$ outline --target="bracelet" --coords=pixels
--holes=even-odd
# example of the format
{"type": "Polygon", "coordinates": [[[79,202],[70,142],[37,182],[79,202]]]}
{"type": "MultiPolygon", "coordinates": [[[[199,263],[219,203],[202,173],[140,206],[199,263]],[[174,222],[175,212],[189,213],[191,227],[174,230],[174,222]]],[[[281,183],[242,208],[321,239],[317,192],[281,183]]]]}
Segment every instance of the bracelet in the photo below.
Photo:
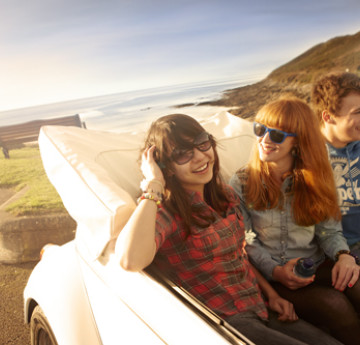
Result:
{"type": "Polygon", "coordinates": [[[356,255],[352,253],[348,250],[342,250],[338,251],[335,255],[335,261],[338,261],[340,255],[342,254],[346,254],[352,256],[354,258],[357,265],[360,265],[360,258],[356,255]]]}
{"type": "Polygon", "coordinates": [[[350,252],[350,254],[348,255],[350,255],[354,258],[357,265],[360,265],[360,258],[356,255],[350,252]]]}
{"type": "Polygon", "coordinates": [[[340,255],[344,254],[351,255],[349,250],[339,250],[335,255],[335,261],[338,261],[340,255]]]}
{"type": "Polygon", "coordinates": [[[154,190],[150,188],[149,188],[145,191],[143,192],[146,193],[154,194],[156,195],[158,199],[162,200],[162,193],[158,191],[154,190]]]}
{"type": "Polygon", "coordinates": [[[161,203],[162,199],[157,197],[150,193],[144,193],[138,198],[137,203],[139,204],[141,200],[151,200],[155,202],[158,208],[160,208],[161,203]]]}
{"type": "MultiPolygon", "coordinates": [[[[145,179],[141,181],[140,186],[140,187],[143,192],[147,192],[150,191],[149,188],[149,186],[152,182],[158,184],[161,188],[161,192],[158,194],[163,194],[164,192],[164,187],[161,181],[160,181],[156,179],[148,180],[145,179]]],[[[154,190],[151,190],[151,192],[154,192],[154,190]]]]}

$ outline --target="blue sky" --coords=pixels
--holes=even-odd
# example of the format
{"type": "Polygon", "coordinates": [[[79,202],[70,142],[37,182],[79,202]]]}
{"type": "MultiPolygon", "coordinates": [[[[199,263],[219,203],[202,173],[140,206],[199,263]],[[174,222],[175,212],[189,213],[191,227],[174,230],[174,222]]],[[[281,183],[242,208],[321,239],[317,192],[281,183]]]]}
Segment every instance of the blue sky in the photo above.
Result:
{"type": "Polygon", "coordinates": [[[294,58],[314,45],[335,37],[360,32],[360,0],[304,0],[300,1],[282,0],[120,0],[0,0],[0,111],[67,100],[146,88],[184,83],[264,77],[274,69],[294,58]]]}

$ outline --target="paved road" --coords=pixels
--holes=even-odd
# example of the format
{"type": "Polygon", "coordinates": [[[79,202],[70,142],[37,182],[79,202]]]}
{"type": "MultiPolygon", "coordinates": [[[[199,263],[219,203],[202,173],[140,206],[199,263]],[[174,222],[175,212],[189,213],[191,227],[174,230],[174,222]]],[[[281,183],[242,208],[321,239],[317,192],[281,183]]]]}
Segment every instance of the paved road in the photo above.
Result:
{"type": "Polygon", "coordinates": [[[31,272],[36,263],[13,264],[12,265],[4,264],[0,264],[0,345],[30,345],[29,326],[24,324],[23,309],[23,291],[31,272]]]}

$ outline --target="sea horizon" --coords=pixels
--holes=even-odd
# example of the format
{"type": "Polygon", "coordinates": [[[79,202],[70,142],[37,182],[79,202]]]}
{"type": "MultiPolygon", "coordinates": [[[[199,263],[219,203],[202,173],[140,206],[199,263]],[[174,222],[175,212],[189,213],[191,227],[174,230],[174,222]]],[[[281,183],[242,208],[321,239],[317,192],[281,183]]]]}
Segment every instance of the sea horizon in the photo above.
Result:
{"type": "Polygon", "coordinates": [[[195,117],[199,119],[211,116],[218,112],[226,109],[225,107],[205,106],[197,104],[221,98],[223,91],[255,83],[261,78],[257,77],[238,80],[203,82],[185,84],[116,93],[53,103],[10,110],[0,111],[0,126],[4,126],[38,120],[78,114],[88,129],[102,130],[120,132],[134,130],[145,130],[155,118],[172,113],[184,113],[195,117]],[[182,106],[187,104],[191,106],[182,106]]]}

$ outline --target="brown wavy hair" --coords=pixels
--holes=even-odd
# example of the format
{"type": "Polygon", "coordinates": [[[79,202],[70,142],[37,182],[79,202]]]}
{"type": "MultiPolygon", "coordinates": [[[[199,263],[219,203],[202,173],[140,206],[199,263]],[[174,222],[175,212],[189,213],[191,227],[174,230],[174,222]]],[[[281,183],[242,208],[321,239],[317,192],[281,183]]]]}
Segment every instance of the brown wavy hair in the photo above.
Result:
{"type": "Polygon", "coordinates": [[[323,76],[314,83],[312,90],[311,99],[313,107],[320,122],[323,125],[322,114],[323,110],[328,110],[334,117],[340,109],[342,104],[342,99],[352,92],[360,93],[360,78],[358,75],[350,73],[341,73],[339,74],[331,74],[323,76]]]}
{"type": "MultiPolygon", "coordinates": [[[[272,102],[262,107],[256,116],[255,120],[271,128],[276,128],[287,132],[296,133],[295,142],[298,151],[293,169],[290,173],[293,177],[292,191],[293,195],[292,209],[295,222],[303,226],[310,226],[331,218],[340,220],[340,212],[337,201],[337,194],[333,174],[324,140],[321,134],[317,118],[309,106],[301,100],[296,98],[284,98],[272,102]]],[[[282,206],[282,194],[279,186],[272,175],[271,164],[260,160],[258,148],[255,148],[253,156],[248,166],[247,181],[245,192],[247,204],[258,210],[270,209],[282,206]]]]}
{"type": "MultiPolygon", "coordinates": [[[[162,170],[166,182],[163,202],[163,206],[173,215],[178,215],[184,221],[186,232],[190,233],[190,226],[194,224],[201,227],[208,227],[215,219],[213,214],[204,213],[202,209],[190,203],[190,196],[184,189],[179,181],[173,173],[173,162],[170,156],[175,148],[192,148],[192,140],[205,130],[195,119],[190,116],[182,114],[172,114],[161,117],[151,124],[146,136],[145,145],[141,153],[148,147],[156,145],[155,159],[162,170]]],[[[220,213],[224,212],[229,204],[229,200],[223,186],[223,183],[219,173],[219,158],[216,149],[216,140],[211,136],[211,140],[215,158],[212,180],[205,185],[204,194],[205,201],[216,211],[220,213]]]]}

